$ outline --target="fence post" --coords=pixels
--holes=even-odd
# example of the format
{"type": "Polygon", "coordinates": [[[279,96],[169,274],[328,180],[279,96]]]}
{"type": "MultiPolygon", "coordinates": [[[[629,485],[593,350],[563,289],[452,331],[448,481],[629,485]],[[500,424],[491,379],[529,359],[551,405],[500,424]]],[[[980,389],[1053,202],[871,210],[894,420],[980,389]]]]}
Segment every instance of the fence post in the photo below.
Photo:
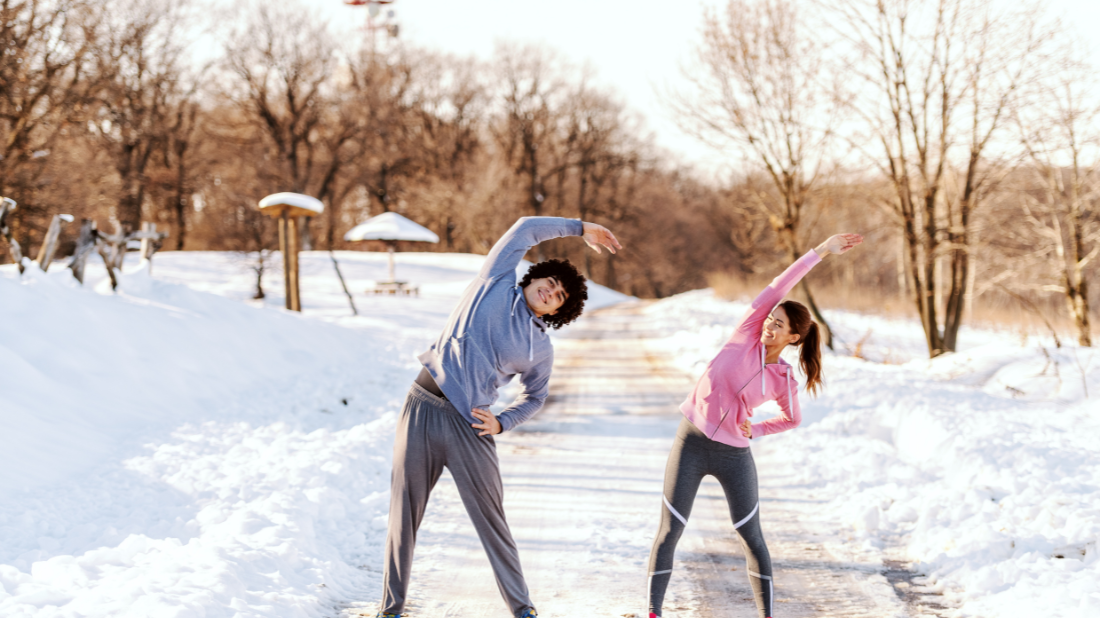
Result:
{"type": "Polygon", "coordinates": [[[20,274],[24,272],[24,266],[22,262],[23,255],[19,243],[13,238],[10,227],[8,224],[8,215],[15,210],[17,203],[10,198],[0,196],[0,236],[3,236],[9,244],[9,251],[12,258],[16,264],[20,274]]]}
{"type": "Polygon", "coordinates": [[[83,219],[82,221],[76,248],[72,259],[69,266],[78,282],[83,283],[84,272],[87,255],[95,248],[98,234],[95,221],[88,219],[83,219]]]}
{"type": "Polygon", "coordinates": [[[47,233],[36,260],[43,271],[47,272],[54,256],[59,236],[62,222],[72,222],[73,216],[66,214],[58,214],[53,217],[49,226],[47,233]]]}

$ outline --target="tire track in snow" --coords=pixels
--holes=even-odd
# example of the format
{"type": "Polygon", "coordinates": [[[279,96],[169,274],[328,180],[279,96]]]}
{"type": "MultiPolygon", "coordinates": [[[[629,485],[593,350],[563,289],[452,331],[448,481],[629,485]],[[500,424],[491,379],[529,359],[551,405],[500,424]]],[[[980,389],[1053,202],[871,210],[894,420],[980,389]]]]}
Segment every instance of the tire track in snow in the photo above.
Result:
{"type": "MultiPolygon", "coordinates": [[[[505,507],[535,604],[542,618],[589,616],[646,616],[647,557],[658,522],[665,460],[680,417],[676,407],[693,384],[689,377],[671,368],[647,347],[646,340],[662,337],[647,324],[639,302],[594,311],[566,331],[555,343],[556,359],[549,403],[533,420],[497,440],[505,488],[505,507]]],[[[904,617],[908,612],[878,566],[837,561],[819,535],[804,529],[805,517],[816,505],[805,489],[786,485],[780,472],[771,472],[766,444],[756,447],[765,529],[775,569],[777,617],[844,616],[904,617]]],[[[433,493],[420,531],[407,612],[410,616],[509,618],[490,568],[449,474],[445,472],[433,493]]],[[[709,477],[703,483],[689,524],[678,546],[673,578],[666,596],[664,618],[756,618],[756,611],[745,570],[744,558],[719,485],[709,477]]],[[[373,615],[374,605],[360,606],[344,615],[373,615]]]]}

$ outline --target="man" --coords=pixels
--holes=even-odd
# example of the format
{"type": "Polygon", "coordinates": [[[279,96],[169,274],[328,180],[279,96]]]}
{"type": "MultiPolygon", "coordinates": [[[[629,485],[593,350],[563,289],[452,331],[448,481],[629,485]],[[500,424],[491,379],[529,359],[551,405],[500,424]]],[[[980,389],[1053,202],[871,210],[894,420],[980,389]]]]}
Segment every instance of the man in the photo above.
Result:
{"type": "Polygon", "coordinates": [[[521,569],[516,548],[503,512],[503,491],[493,435],[512,429],[530,418],[544,405],[553,361],[553,351],[546,327],[559,328],[579,317],[588,294],[585,279],[568,261],[552,260],[533,265],[518,285],[515,268],[530,248],[548,239],[579,235],[597,253],[601,244],[613,253],[621,247],[611,231],[597,224],[552,217],[521,218],[493,247],[476,279],[466,290],[438,340],[419,359],[423,367],[406,398],[398,424],[394,450],[390,508],[384,570],[384,593],[379,618],[398,618],[405,607],[416,535],[431,491],[445,466],[450,470],[464,504],[490,560],[500,590],[514,617],[527,618],[536,616],[521,569]],[[498,389],[509,382],[518,374],[524,390],[498,418],[488,409],[498,398],[498,389]]]}

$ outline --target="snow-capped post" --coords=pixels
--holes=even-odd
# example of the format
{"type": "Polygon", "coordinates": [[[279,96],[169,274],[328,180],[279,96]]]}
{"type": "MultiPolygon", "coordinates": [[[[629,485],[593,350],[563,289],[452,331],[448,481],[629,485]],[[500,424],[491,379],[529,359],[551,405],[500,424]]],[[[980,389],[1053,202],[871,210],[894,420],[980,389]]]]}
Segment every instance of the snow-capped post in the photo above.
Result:
{"type": "Polygon", "coordinates": [[[56,214],[52,219],[36,260],[40,268],[46,273],[54,256],[62,222],[69,223],[74,221],[73,215],[68,214],[56,214]]]}
{"type": "Polygon", "coordinates": [[[321,201],[313,197],[296,193],[284,192],[267,196],[258,203],[261,212],[277,219],[278,224],[280,251],[283,257],[284,280],[286,291],[286,309],[301,312],[298,276],[298,232],[297,219],[301,217],[314,216],[323,212],[324,207],[321,201]]]}
{"type": "Polygon", "coordinates": [[[6,239],[9,245],[9,251],[12,258],[16,265],[21,275],[24,271],[24,266],[22,262],[23,255],[19,243],[13,238],[8,221],[8,217],[11,212],[15,210],[17,203],[10,198],[0,196],[0,235],[6,239]]]}
{"type": "Polygon", "coordinates": [[[397,241],[425,242],[438,243],[440,238],[432,231],[394,212],[387,212],[371,218],[353,228],[343,238],[348,241],[379,240],[386,242],[389,256],[388,265],[389,281],[378,282],[373,290],[375,293],[406,294],[418,293],[418,287],[408,286],[406,282],[395,280],[394,254],[397,247],[397,241]]]}

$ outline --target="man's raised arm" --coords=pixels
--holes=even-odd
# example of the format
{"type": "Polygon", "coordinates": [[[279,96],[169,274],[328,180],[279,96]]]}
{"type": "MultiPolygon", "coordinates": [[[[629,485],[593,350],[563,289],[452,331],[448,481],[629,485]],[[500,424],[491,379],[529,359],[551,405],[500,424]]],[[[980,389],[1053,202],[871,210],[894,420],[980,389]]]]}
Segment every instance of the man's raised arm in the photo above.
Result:
{"type": "Polygon", "coordinates": [[[514,272],[520,261],[531,248],[544,241],[567,236],[582,236],[587,244],[599,253],[601,244],[613,253],[621,247],[611,232],[602,226],[573,219],[554,217],[523,217],[518,220],[498,241],[491,250],[479,274],[483,279],[493,279],[509,272],[514,272]]]}

